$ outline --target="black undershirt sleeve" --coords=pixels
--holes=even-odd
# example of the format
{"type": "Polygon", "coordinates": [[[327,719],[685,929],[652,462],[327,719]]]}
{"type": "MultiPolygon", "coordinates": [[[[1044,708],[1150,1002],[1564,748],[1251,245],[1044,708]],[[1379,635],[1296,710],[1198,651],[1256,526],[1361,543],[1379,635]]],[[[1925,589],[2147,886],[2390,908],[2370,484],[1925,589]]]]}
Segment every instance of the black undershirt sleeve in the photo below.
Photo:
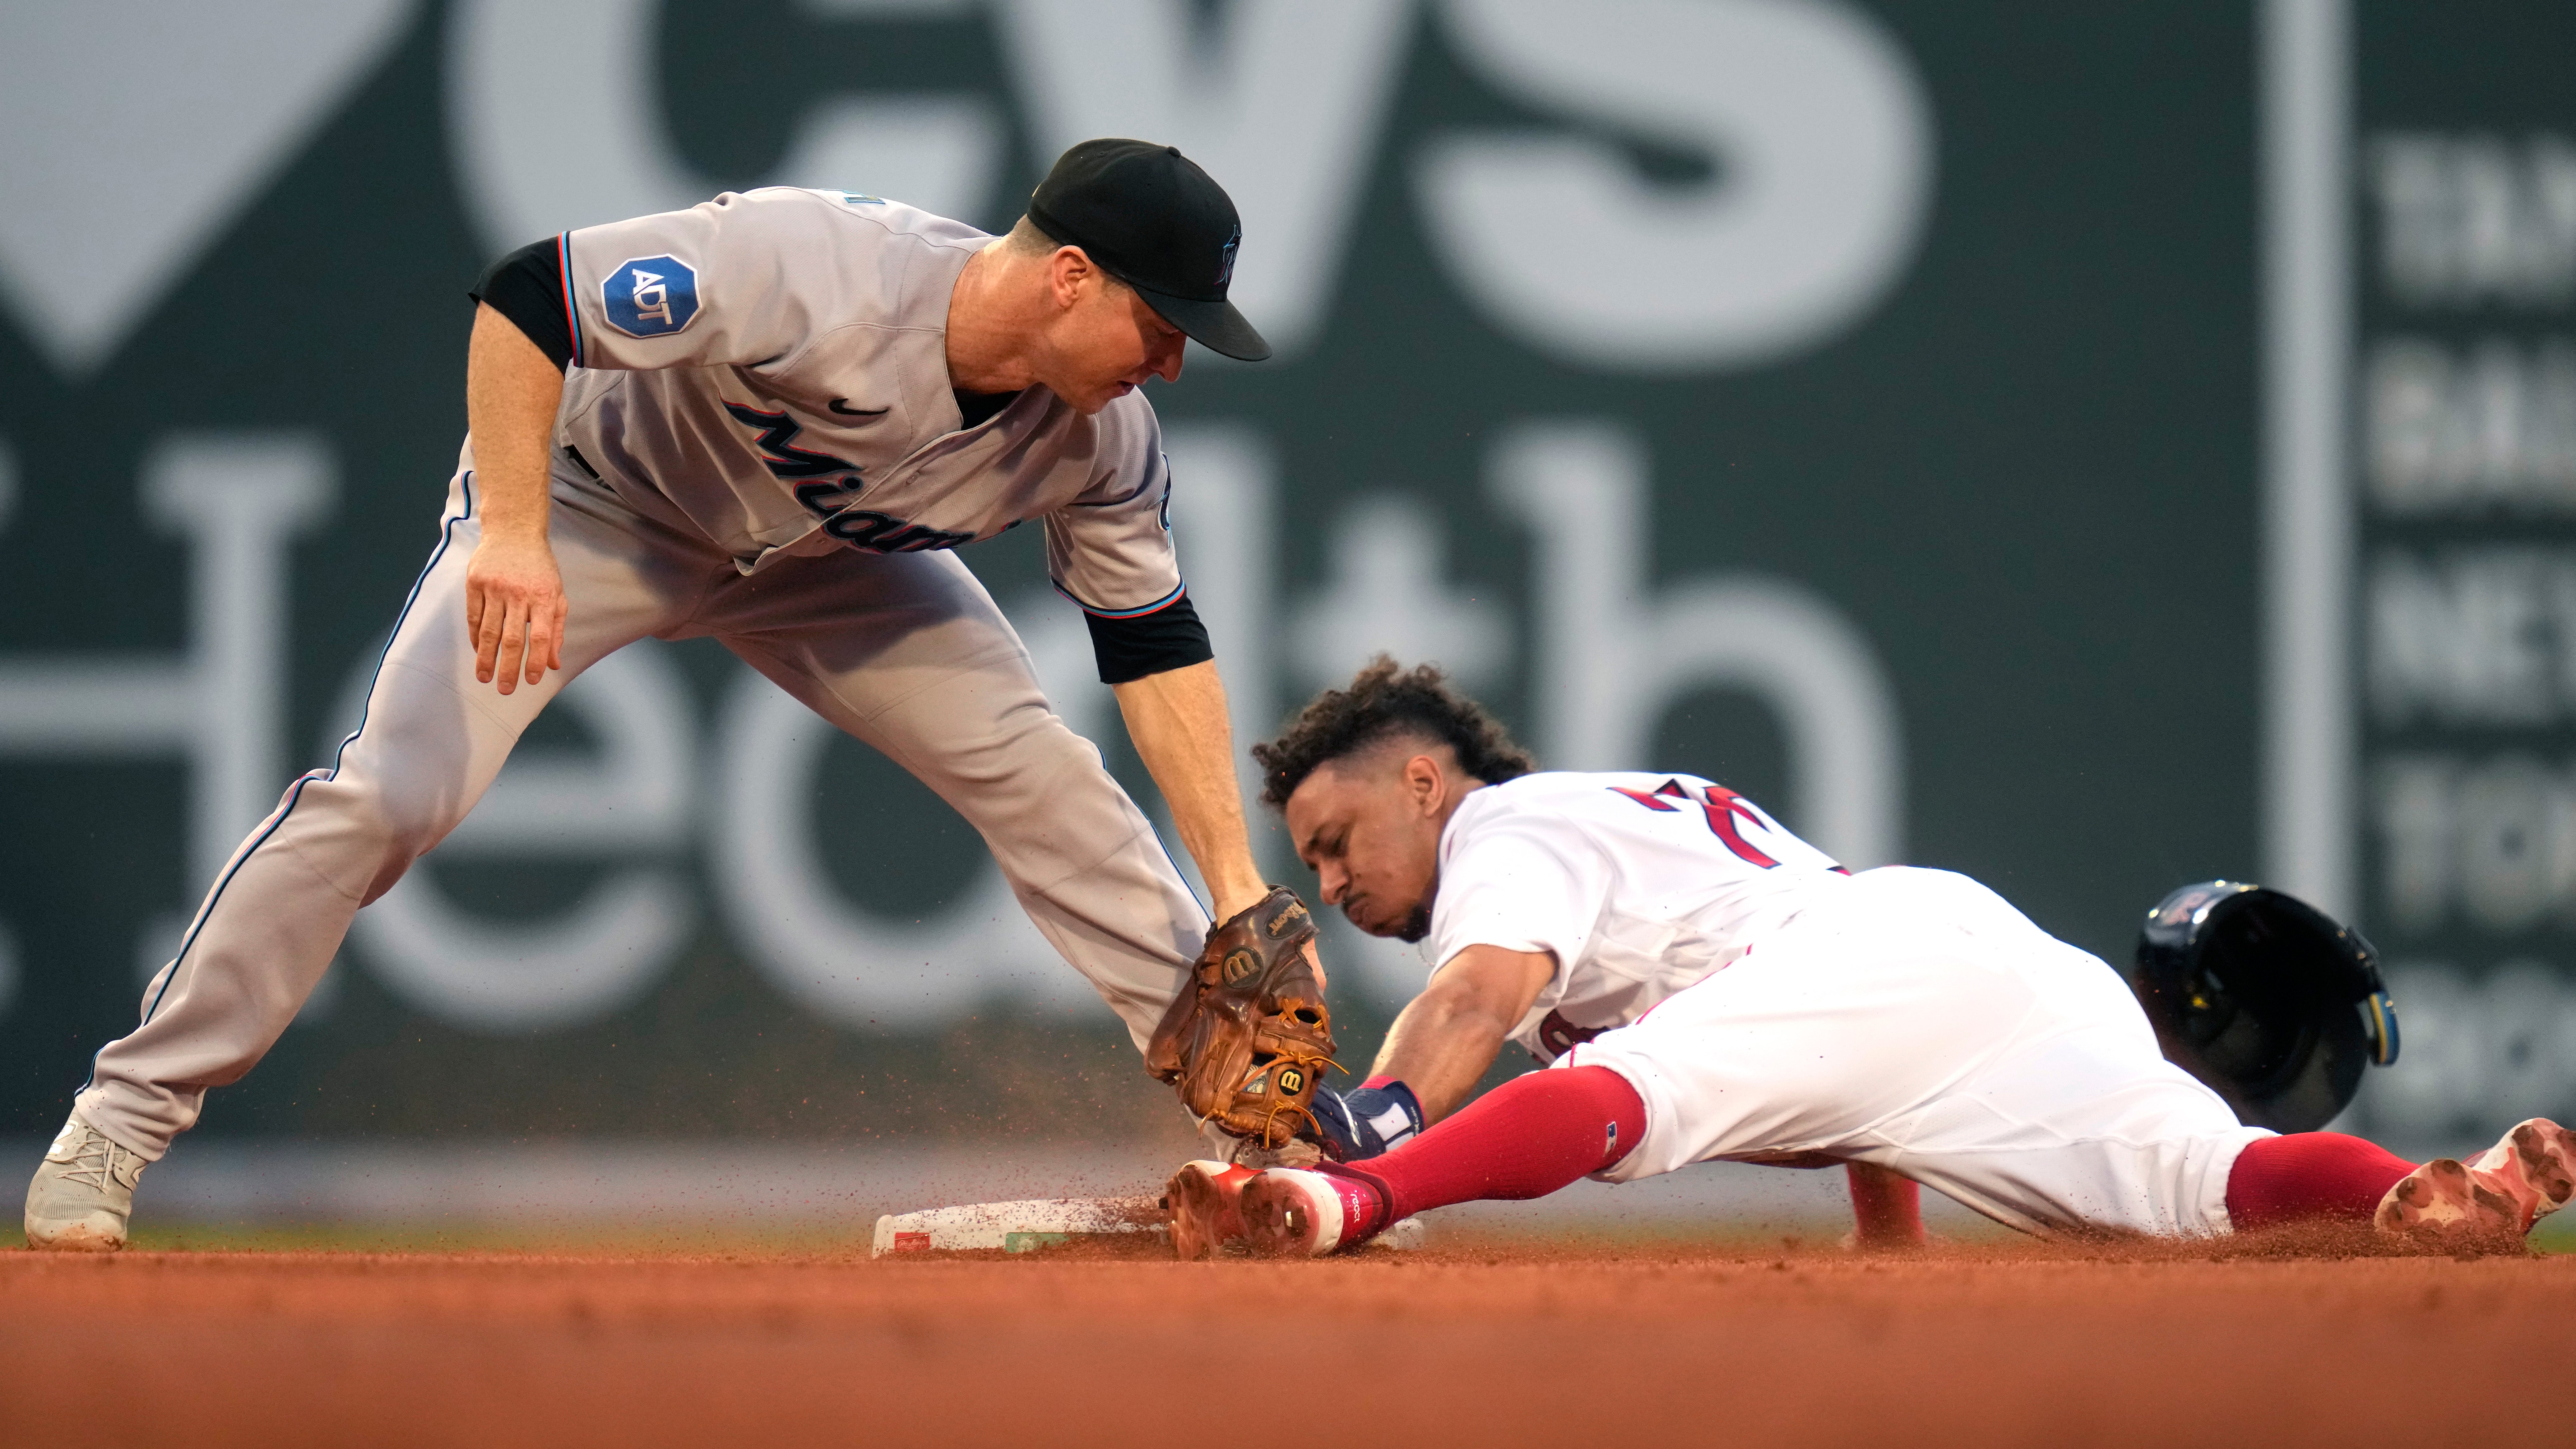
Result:
{"type": "Polygon", "coordinates": [[[557,239],[550,237],[507,254],[488,269],[468,294],[508,318],[561,369],[569,365],[573,356],[572,326],[565,310],[564,284],[557,239]]]}
{"type": "Polygon", "coordinates": [[[1150,614],[1131,618],[1103,618],[1085,611],[1085,618],[1092,639],[1100,680],[1114,685],[1212,659],[1215,655],[1207,633],[1186,593],[1170,604],[1150,614]]]}

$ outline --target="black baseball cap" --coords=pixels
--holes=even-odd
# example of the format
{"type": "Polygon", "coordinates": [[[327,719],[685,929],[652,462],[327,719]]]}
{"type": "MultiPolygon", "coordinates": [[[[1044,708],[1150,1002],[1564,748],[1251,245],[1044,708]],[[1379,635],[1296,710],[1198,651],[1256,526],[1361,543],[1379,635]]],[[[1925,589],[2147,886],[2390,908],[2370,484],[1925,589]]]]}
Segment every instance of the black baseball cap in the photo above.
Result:
{"type": "Polygon", "coordinates": [[[1190,338],[1226,356],[1251,362],[1268,358],[1273,349],[1226,298],[1242,233],[1237,209],[1221,187],[1176,147],[1128,139],[1103,138],[1081,142],[1063,154],[1033,194],[1026,214],[1052,241],[1081,248],[1097,265],[1144,296],[1155,311],[1190,338]]]}

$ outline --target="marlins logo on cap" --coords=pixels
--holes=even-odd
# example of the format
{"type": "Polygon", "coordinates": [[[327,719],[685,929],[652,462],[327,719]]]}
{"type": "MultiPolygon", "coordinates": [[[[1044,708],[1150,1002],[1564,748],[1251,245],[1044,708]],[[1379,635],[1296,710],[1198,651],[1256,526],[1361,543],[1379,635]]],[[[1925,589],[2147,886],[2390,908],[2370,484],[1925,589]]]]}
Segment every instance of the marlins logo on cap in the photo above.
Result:
{"type": "Polygon", "coordinates": [[[1215,288],[1223,289],[1229,285],[1241,238],[1241,230],[1239,224],[1222,247],[1221,264],[1214,283],[1215,288]]]}
{"type": "Polygon", "coordinates": [[[629,259],[610,272],[602,281],[603,306],[608,322],[620,331],[637,338],[651,338],[679,332],[688,326],[698,312],[697,275],[693,267],[671,255],[629,259]]]}

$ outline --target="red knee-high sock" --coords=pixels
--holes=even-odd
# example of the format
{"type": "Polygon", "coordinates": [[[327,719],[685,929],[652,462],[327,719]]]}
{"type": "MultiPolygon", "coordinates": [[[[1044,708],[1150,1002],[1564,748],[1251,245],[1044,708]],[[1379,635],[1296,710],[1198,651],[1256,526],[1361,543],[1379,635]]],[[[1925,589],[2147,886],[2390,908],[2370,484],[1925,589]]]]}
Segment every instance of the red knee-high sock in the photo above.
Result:
{"type": "Polygon", "coordinates": [[[2246,1146],[2233,1165],[2225,1194],[2232,1225],[2240,1230],[2310,1219],[2369,1219],[2386,1193],[2416,1166],[2363,1139],[2338,1133],[2314,1132],[2259,1139],[2246,1146]]]}
{"type": "Polygon", "coordinates": [[[1919,1185],[1882,1167],[1861,1163],[1847,1164],[1847,1183],[1855,1215],[1855,1240],[1865,1246],[1920,1246],[1928,1240],[1920,1212],[1919,1185]]]}
{"type": "Polygon", "coordinates": [[[1384,1184],[1390,1194],[1389,1222],[1428,1209],[1473,1200],[1534,1198],[1549,1194],[1617,1161],[1642,1138],[1645,1107],[1632,1085],[1605,1066],[1536,1071],[1500,1086],[1404,1146],[1355,1166],[1384,1184]]]}

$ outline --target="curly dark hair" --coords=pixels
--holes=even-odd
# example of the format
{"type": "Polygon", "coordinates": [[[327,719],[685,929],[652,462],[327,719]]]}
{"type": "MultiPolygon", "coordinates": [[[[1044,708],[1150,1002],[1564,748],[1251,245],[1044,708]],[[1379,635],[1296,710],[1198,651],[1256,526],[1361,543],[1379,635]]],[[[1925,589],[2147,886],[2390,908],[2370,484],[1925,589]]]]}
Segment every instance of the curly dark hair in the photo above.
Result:
{"type": "Polygon", "coordinates": [[[1300,711],[1277,740],[1253,745],[1250,752],[1263,771],[1263,801],[1274,809],[1283,809],[1291,793],[1319,767],[1397,737],[1414,736],[1450,745],[1465,773],[1493,785],[1533,772],[1538,763],[1483,706],[1451,686],[1438,666],[1426,663],[1405,671],[1389,656],[1381,653],[1357,674],[1347,688],[1324,691],[1300,711]]]}

